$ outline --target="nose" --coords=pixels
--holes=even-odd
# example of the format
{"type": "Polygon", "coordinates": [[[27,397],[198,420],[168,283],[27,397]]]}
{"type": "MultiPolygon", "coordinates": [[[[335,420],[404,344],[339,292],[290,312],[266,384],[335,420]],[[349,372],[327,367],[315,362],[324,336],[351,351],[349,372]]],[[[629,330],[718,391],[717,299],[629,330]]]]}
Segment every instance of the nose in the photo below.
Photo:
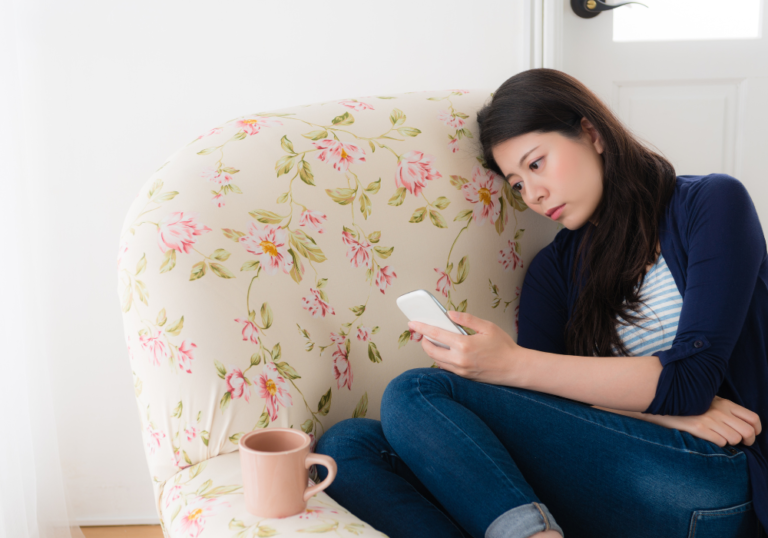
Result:
{"type": "Polygon", "coordinates": [[[528,207],[537,207],[541,208],[548,196],[548,190],[540,184],[534,184],[528,189],[523,198],[528,207]]]}

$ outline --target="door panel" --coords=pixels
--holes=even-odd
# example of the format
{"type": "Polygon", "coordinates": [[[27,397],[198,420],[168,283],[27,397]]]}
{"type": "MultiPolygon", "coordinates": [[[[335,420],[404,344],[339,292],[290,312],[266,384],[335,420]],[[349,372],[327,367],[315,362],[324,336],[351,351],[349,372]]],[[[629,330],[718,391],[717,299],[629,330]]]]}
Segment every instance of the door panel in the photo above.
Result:
{"type": "MultiPolygon", "coordinates": [[[[614,41],[613,19],[622,10],[623,21],[650,9],[639,5],[620,6],[588,19],[577,16],[572,9],[570,0],[544,0],[543,65],[561,70],[572,75],[592,89],[643,142],[670,159],[679,175],[692,174],[727,173],[742,181],[751,193],[765,231],[768,215],[768,135],[765,127],[768,123],[768,41],[764,38],[768,13],[764,0],[760,1],[758,38],[741,39],[614,41]]],[[[747,9],[747,2],[733,2],[733,9],[747,9]]],[[[664,0],[668,3],[689,4],[689,0],[664,0]]]]}

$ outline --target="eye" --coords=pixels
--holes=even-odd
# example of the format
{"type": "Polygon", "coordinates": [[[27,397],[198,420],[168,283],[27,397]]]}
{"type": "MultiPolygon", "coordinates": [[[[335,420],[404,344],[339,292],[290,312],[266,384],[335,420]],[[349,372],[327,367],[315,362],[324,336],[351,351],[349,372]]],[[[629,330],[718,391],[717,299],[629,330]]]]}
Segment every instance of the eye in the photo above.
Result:
{"type": "MultiPolygon", "coordinates": [[[[542,157],[536,161],[532,162],[529,168],[535,165],[537,165],[535,169],[535,170],[539,170],[538,162],[542,160],[544,158],[542,157]]],[[[522,183],[519,182],[512,185],[512,189],[520,193],[521,189],[514,188],[522,183]]]]}

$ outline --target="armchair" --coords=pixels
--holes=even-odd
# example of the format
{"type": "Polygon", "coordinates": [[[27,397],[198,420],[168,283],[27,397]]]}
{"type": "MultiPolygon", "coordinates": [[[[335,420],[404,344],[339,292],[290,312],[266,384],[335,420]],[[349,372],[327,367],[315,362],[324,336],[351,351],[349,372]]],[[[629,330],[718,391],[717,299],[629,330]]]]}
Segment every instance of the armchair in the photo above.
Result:
{"type": "MultiPolygon", "coordinates": [[[[310,499],[306,513],[283,519],[260,519],[245,512],[237,442],[240,436],[257,428],[281,427],[300,428],[316,442],[331,425],[350,417],[379,418],[380,398],[389,380],[406,370],[432,364],[394,302],[398,295],[419,288],[429,289],[449,309],[467,311],[494,322],[516,337],[519,293],[528,263],[562,226],[534,214],[503,179],[482,166],[475,113],[491,95],[489,90],[449,90],[360,97],[244,115],[213,128],[173,154],[144,184],[125,217],[119,248],[118,285],[127,346],[157,509],[165,537],[212,537],[299,536],[308,531],[361,536],[384,536],[322,492],[310,499]]],[[[309,481],[318,477],[313,466],[309,481]]]]}

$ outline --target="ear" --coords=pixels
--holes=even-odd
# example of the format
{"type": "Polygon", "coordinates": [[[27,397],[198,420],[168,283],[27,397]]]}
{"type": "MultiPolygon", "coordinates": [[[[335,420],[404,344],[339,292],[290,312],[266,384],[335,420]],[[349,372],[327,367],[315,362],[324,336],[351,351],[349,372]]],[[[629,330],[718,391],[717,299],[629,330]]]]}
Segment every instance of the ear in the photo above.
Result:
{"type": "Polygon", "coordinates": [[[582,131],[586,133],[589,137],[589,140],[596,150],[598,154],[602,154],[604,150],[603,140],[599,133],[592,123],[584,116],[581,121],[582,131]]]}

